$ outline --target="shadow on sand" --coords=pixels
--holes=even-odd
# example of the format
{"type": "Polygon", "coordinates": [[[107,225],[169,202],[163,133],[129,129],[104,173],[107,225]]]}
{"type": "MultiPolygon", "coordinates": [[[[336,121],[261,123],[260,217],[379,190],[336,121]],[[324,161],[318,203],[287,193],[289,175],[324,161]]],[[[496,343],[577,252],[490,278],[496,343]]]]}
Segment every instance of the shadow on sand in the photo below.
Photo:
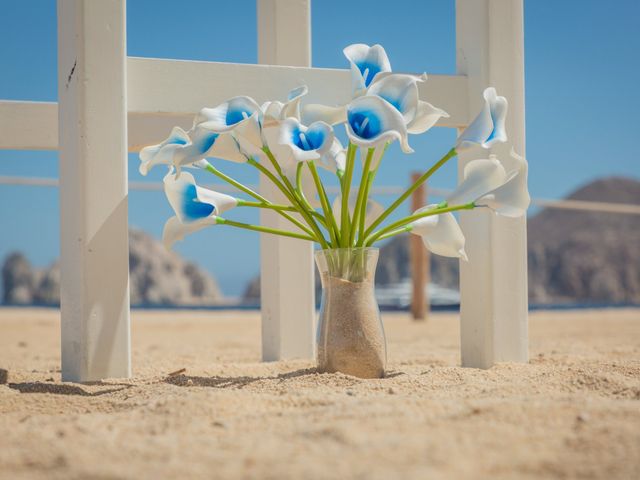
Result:
{"type": "MultiPolygon", "coordinates": [[[[88,391],[77,385],[44,383],[40,382],[25,382],[23,383],[9,383],[7,386],[24,394],[43,394],[70,395],[94,397],[117,392],[131,387],[133,385],[123,384],[117,384],[119,388],[113,388],[92,392],[88,391]]],[[[107,384],[100,382],[94,382],[89,385],[96,385],[113,386],[116,384],[107,384]]]]}
{"type": "Polygon", "coordinates": [[[316,368],[307,368],[281,374],[274,376],[264,376],[252,377],[248,376],[232,377],[213,376],[209,377],[189,376],[185,374],[168,377],[164,380],[167,383],[178,386],[187,387],[197,386],[201,387],[224,388],[242,388],[255,382],[266,380],[274,380],[285,381],[290,379],[318,373],[316,368]]]}

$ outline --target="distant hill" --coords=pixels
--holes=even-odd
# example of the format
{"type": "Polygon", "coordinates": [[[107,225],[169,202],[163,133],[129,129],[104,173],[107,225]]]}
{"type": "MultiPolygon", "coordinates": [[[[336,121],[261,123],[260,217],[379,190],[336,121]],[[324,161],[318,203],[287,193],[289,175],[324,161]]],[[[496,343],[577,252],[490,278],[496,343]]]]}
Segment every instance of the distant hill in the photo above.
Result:
{"type": "MultiPolygon", "coordinates": [[[[175,253],[167,251],[161,243],[146,233],[136,230],[130,230],[129,234],[130,292],[132,304],[163,305],[211,305],[223,303],[224,299],[218,286],[212,276],[194,264],[186,261],[175,253]]],[[[23,254],[16,252],[6,258],[2,267],[3,293],[2,300],[3,304],[60,304],[60,280],[59,265],[56,263],[44,269],[34,269],[23,254]]]]}
{"type": "MultiPolygon", "coordinates": [[[[577,211],[546,208],[528,220],[529,293],[531,303],[587,302],[640,303],[640,215],[635,215],[577,211]]],[[[640,181],[627,178],[610,177],[597,180],[581,188],[570,195],[567,199],[640,205],[640,181]]],[[[380,286],[398,284],[410,277],[408,234],[393,239],[382,247],[375,281],[380,286]]],[[[458,260],[431,255],[431,281],[443,287],[458,288],[458,260]]],[[[259,281],[256,277],[249,285],[245,293],[245,301],[256,303],[259,299],[259,281]]]]}
{"type": "MultiPolygon", "coordinates": [[[[528,248],[530,295],[532,301],[541,303],[569,301],[594,302],[629,302],[640,303],[640,215],[620,214],[553,209],[545,209],[528,221],[528,248]]],[[[579,189],[567,198],[574,200],[595,201],[640,205],[640,181],[627,178],[612,177],[597,180],[579,189]]]]}

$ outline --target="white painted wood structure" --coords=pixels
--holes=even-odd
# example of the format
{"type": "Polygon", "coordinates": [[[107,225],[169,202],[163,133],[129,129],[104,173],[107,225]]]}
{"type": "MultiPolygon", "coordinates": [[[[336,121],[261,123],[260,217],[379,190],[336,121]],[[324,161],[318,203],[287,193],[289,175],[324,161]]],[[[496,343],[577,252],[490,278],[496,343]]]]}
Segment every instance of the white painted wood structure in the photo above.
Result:
{"type": "MultiPolygon", "coordinates": [[[[60,189],[62,264],[62,378],[73,382],[130,376],[127,219],[127,153],[162,139],[174,124],[189,128],[194,113],[204,106],[212,106],[234,95],[252,95],[259,103],[268,99],[284,99],[290,89],[305,84],[309,86],[308,102],[338,104],[349,101],[350,79],[348,70],[311,68],[310,0],[258,0],[259,65],[150,59],[126,57],[125,0],[58,0],[59,58],[59,103],[0,101],[0,149],[60,149],[60,189]]],[[[469,246],[470,262],[462,267],[462,363],[466,366],[486,368],[497,360],[527,361],[526,220],[503,220],[475,213],[461,218],[469,246]]],[[[420,87],[421,95],[451,114],[439,123],[440,127],[463,128],[478,110],[483,88],[494,84],[510,101],[508,129],[511,144],[524,155],[523,27],[522,0],[457,0],[458,75],[433,75],[420,87]]],[[[284,238],[266,237],[261,240],[264,360],[311,356],[313,352],[314,321],[313,266],[311,246],[284,238]]],[[[276,226],[279,220],[266,214],[262,221],[276,226]]],[[[495,150],[507,162],[505,149],[495,150]]],[[[462,156],[460,166],[472,157],[462,156]]]]}
{"type": "MultiPolygon", "coordinates": [[[[528,360],[528,298],[527,273],[526,218],[515,219],[499,218],[489,212],[472,211],[460,214],[461,225],[467,239],[469,262],[461,262],[461,349],[463,366],[489,368],[494,362],[507,361],[524,362],[528,360]]],[[[456,13],[457,72],[467,76],[468,104],[471,112],[477,112],[482,104],[481,91],[488,85],[494,86],[509,102],[506,128],[510,143],[499,145],[493,149],[508,170],[513,167],[509,153],[512,146],[520,155],[525,156],[524,77],[523,0],[456,0],[456,13]]],[[[468,161],[488,154],[477,150],[460,156],[459,172],[468,161]]]]}

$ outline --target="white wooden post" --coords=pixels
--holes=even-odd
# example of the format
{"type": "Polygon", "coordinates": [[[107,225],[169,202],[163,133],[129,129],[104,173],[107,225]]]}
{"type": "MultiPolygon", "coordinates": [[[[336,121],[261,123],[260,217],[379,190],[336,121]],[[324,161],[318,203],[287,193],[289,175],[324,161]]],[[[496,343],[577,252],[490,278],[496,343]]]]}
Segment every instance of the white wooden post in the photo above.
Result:
{"type": "MultiPolygon", "coordinates": [[[[287,358],[310,358],[314,356],[315,308],[313,246],[308,242],[262,234],[261,239],[261,299],[262,321],[262,360],[269,361],[287,358]]],[[[260,64],[303,66],[311,66],[310,0],[257,0],[258,33],[258,60],[260,64]]],[[[274,212],[263,209],[261,213],[262,224],[289,230],[295,227],[274,212]]],[[[280,195],[264,176],[260,180],[260,191],[267,197],[282,200],[280,195]]]]}
{"type": "Polygon", "coordinates": [[[127,146],[125,0],[58,0],[58,53],[61,249],[62,380],[67,381],[93,381],[108,377],[130,377],[130,332],[129,309],[127,183],[127,146]]]}
{"type": "MultiPolygon", "coordinates": [[[[461,223],[467,239],[469,262],[461,262],[461,332],[462,366],[488,368],[495,362],[504,361],[526,362],[528,358],[528,318],[526,231],[526,218],[512,219],[498,218],[489,212],[474,211],[461,213],[461,223]]],[[[523,0],[456,0],[457,73],[468,75],[469,112],[478,112],[482,104],[482,90],[488,86],[495,86],[500,95],[507,97],[509,102],[507,125],[508,143],[492,149],[509,170],[511,160],[508,154],[512,145],[521,156],[525,153],[523,0]]],[[[470,159],[486,158],[487,152],[478,150],[460,156],[459,173],[470,159]]]]}

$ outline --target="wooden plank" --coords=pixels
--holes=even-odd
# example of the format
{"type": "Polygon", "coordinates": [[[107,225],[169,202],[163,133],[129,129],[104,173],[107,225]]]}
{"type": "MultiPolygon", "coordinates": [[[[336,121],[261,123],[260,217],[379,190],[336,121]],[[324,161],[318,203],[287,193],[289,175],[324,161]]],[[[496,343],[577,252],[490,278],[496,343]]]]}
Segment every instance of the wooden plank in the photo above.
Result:
{"type": "Polygon", "coordinates": [[[61,297],[62,381],[86,382],[109,377],[127,377],[131,375],[130,346],[127,192],[127,154],[125,1],[58,0],[58,54],[60,175],[61,245],[61,297]]]}
{"type": "MultiPolygon", "coordinates": [[[[313,245],[309,242],[263,234],[261,238],[261,299],[262,321],[262,360],[269,361],[290,358],[313,358],[315,350],[315,303],[313,245]]],[[[310,0],[259,0],[257,4],[258,30],[258,57],[260,63],[310,66],[311,61],[310,0]]],[[[285,98],[288,90],[306,82],[297,76],[294,68],[275,69],[271,67],[261,67],[261,72],[271,72],[266,76],[251,79],[249,83],[237,84],[232,87],[254,96],[260,101],[272,98],[285,98]]],[[[289,230],[293,227],[287,220],[264,208],[261,214],[261,223],[271,227],[289,230]]],[[[260,189],[266,197],[283,201],[282,196],[263,175],[260,180],[260,189]]],[[[225,95],[233,94],[229,85],[242,77],[234,74],[219,79],[222,87],[226,86],[225,95]]],[[[344,87],[349,85],[347,78],[344,87]]]]}
{"type": "MultiPolygon", "coordinates": [[[[307,85],[310,91],[303,101],[310,103],[345,104],[351,100],[350,70],[292,66],[271,60],[265,65],[169,60],[131,57],[128,64],[128,91],[130,99],[129,111],[163,114],[196,112],[205,105],[212,106],[234,96],[248,95],[260,102],[281,98],[283,94],[300,85],[307,85]]],[[[466,103],[466,80],[465,76],[433,75],[419,87],[421,96],[448,112],[451,117],[441,119],[437,126],[458,127],[467,124],[469,119],[466,103]]],[[[289,25],[277,34],[281,37],[287,32],[296,31],[297,26],[289,25]]],[[[257,3],[260,11],[267,11],[261,0],[257,3]]],[[[294,42],[290,48],[294,49],[298,43],[294,42]]]]}
{"type": "MultiPolygon", "coordinates": [[[[410,258],[412,281],[412,289],[411,312],[414,320],[426,320],[429,301],[426,289],[428,282],[428,276],[429,252],[425,247],[421,237],[416,235],[410,235],[409,239],[410,243],[410,258]]],[[[411,199],[411,211],[413,212],[426,205],[426,187],[424,183],[413,192],[411,199]]],[[[412,172],[410,184],[414,184],[422,174],[422,172],[412,172]]]]}
{"type": "MultiPolygon", "coordinates": [[[[468,262],[461,262],[461,342],[463,366],[487,368],[499,361],[528,361],[526,219],[499,218],[489,212],[473,211],[460,214],[461,224],[467,240],[468,262]]],[[[476,150],[460,155],[459,173],[469,160],[486,157],[488,153],[495,153],[509,170],[511,160],[508,153],[512,145],[521,156],[525,154],[523,9],[522,0],[456,0],[457,72],[467,76],[470,112],[478,112],[482,104],[482,90],[488,86],[495,86],[500,94],[508,98],[509,104],[507,123],[508,143],[493,148],[491,152],[476,150]]]]}
{"type": "MultiPolygon", "coordinates": [[[[155,143],[166,136],[173,125],[190,128],[194,113],[204,106],[213,106],[235,95],[251,95],[259,101],[283,98],[290,89],[306,83],[310,91],[304,102],[315,103],[340,104],[350,101],[350,78],[347,70],[269,65],[253,65],[136,58],[128,58],[128,71],[129,151],[138,151],[143,146],[155,143]]],[[[37,102],[0,100],[0,149],[56,150],[58,146],[57,121],[57,106],[55,102],[37,102]]],[[[451,117],[441,119],[437,126],[455,128],[466,125],[469,120],[466,104],[467,82],[464,76],[432,75],[420,88],[421,97],[446,110],[451,117]]]]}

